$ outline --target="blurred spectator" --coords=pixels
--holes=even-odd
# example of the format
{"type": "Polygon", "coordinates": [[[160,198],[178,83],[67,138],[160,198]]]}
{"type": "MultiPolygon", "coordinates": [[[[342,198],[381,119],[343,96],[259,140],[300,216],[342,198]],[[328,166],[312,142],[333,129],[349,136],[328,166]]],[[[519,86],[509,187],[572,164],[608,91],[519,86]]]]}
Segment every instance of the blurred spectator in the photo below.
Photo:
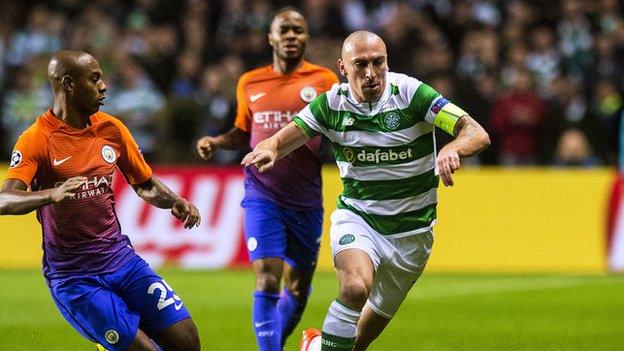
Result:
{"type": "Polygon", "coordinates": [[[26,66],[22,66],[13,70],[13,76],[9,83],[9,87],[4,95],[2,103],[3,107],[2,116],[0,120],[5,133],[5,139],[7,142],[2,145],[2,154],[8,156],[11,152],[10,147],[15,144],[19,136],[28,126],[32,124],[35,118],[44,111],[51,107],[52,93],[45,81],[41,84],[37,84],[32,69],[26,66]]]}
{"type": "Polygon", "coordinates": [[[146,70],[160,91],[168,91],[174,76],[177,59],[178,50],[177,35],[174,25],[162,25],[152,28],[146,35],[146,39],[148,43],[149,50],[141,56],[135,58],[146,70]]]}
{"type": "Polygon", "coordinates": [[[365,29],[373,31],[378,31],[390,23],[393,14],[396,8],[396,2],[391,0],[387,1],[375,0],[345,0],[343,5],[342,18],[348,33],[360,29],[365,29]]]}
{"type": "Polygon", "coordinates": [[[593,87],[594,95],[591,105],[592,112],[597,118],[598,125],[602,151],[600,155],[611,164],[617,163],[620,139],[620,131],[623,115],[623,99],[615,84],[610,79],[601,79],[595,83],[593,87]]]}
{"type": "Polygon", "coordinates": [[[489,27],[496,28],[501,23],[502,17],[500,10],[496,5],[494,0],[476,0],[473,6],[473,15],[476,21],[485,25],[489,27]]]}
{"type": "Polygon", "coordinates": [[[583,132],[577,129],[569,129],[564,131],[559,139],[556,152],[556,156],[552,165],[566,167],[595,167],[601,164],[600,163],[599,159],[595,156],[587,139],[583,132]]]}
{"type": "Polygon", "coordinates": [[[585,15],[582,2],[579,0],[562,0],[562,8],[563,18],[558,25],[558,30],[560,38],[560,48],[564,57],[564,63],[569,74],[577,76],[581,76],[591,66],[591,50],[593,43],[593,38],[591,34],[590,24],[585,15]]]}
{"type": "Polygon", "coordinates": [[[541,25],[532,30],[530,37],[531,49],[526,58],[526,64],[536,78],[538,89],[543,96],[547,95],[547,91],[550,81],[559,75],[560,61],[560,56],[557,50],[554,31],[548,25],[541,25]]]}
{"type": "Polygon", "coordinates": [[[534,165],[540,162],[540,154],[539,143],[542,131],[546,121],[546,104],[539,95],[535,92],[531,75],[528,70],[519,70],[514,78],[510,92],[498,99],[493,108],[490,121],[490,127],[497,150],[497,158],[499,163],[506,166],[523,165],[534,165]]]}
{"type": "Polygon", "coordinates": [[[223,81],[224,89],[225,92],[228,96],[231,101],[236,101],[235,96],[236,86],[239,76],[244,72],[245,68],[243,61],[241,57],[236,55],[226,55],[222,60],[220,66],[225,78],[223,81]]]}
{"type": "Polygon", "coordinates": [[[104,106],[104,111],[112,113],[120,118],[132,132],[144,155],[149,159],[153,158],[158,134],[158,128],[155,122],[156,115],[163,107],[165,103],[164,96],[156,90],[154,84],[142,68],[130,59],[121,59],[117,64],[118,78],[109,85],[109,99],[104,106]]]}
{"type": "Polygon", "coordinates": [[[512,85],[512,81],[519,71],[527,68],[528,58],[528,50],[526,46],[521,42],[509,47],[508,48],[505,54],[505,60],[501,68],[500,73],[500,78],[501,85],[508,87],[512,85]]]}
{"type": "Polygon", "coordinates": [[[53,15],[44,5],[36,5],[31,11],[29,15],[27,25],[12,36],[9,46],[7,61],[11,66],[21,66],[25,64],[30,57],[42,54],[50,54],[62,49],[62,44],[60,36],[63,28],[58,25],[63,23],[57,19],[57,15],[53,15]]]}
{"type": "Polygon", "coordinates": [[[343,24],[344,20],[341,18],[342,14],[340,10],[340,6],[337,2],[329,0],[302,0],[302,9],[307,15],[309,28],[309,32],[312,38],[316,38],[321,35],[327,35],[327,32],[337,36],[343,37],[347,34],[343,24]]]}
{"type": "MultiPolygon", "coordinates": [[[[207,134],[219,129],[228,114],[224,112],[234,104],[236,79],[247,69],[271,62],[271,49],[265,45],[267,25],[273,11],[284,5],[299,6],[309,20],[311,36],[306,56],[310,61],[335,68],[344,37],[354,29],[366,28],[377,32],[386,40],[390,69],[413,75],[451,95],[484,126],[490,126],[495,145],[479,156],[482,163],[523,165],[550,162],[556,155],[560,134],[571,128],[580,130],[604,164],[615,165],[619,157],[619,136],[623,118],[622,95],[624,88],[624,8],[622,0],[504,0],[296,0],[186,0],[182,1],[144,0],[74,0],[14,1],[0,0],[0,118],[1,148],[5,150],[11,145],[20,121],[28,115],[29,101],[50,102],[33,98],[47,93],[39,87],[44,76],[38,73],[39,60],[62,48],[85,50],[97,56],[106,74],[104,78],[109,85],[109,100],[104,108],[122,112],[147,155],[155,162],[195,162],[183,156],[196,131],[202,129],[207,134]],[[168,137],[177,147],[161,150],[154,144],[157,137],[168,137]],[[536,82],[535,87],[523,92],[518,91],[518,79],[536,82]]],[[[225,157],[218,162],[235,162],[237,156],[225,157]]]]}
{"type": "Polygon", "coordinates": [[[602,33],[611,34],[615,33],[622,24],[622,20],[621,13],[622,15],[621,1],[615,0],[598,0],[597,10],[598,24],[602,33]]]}
{"type": "Polygon", "coordinates": [[[170,93],[172,97],[190,97],[195,94],[197,87],[196,80],[199,74],[201,63],[199,53],[191,51],[185,51],[178,57],[177,68],[177,73],[171,84],[170,93]]]}
{"type": "MultiPolygon", "coordinates": [[[[195,129],[195,133],[191,139],[193,147],[196,140],[205,135],[214,136],[224,133],[231,128],[234,122],[234,118],[236,114],[236,107],[234,101],[229,98],[223,90],[225,77],[221,69],[217,65],[207,67],[202,75],[200,89],[195,96],[195,100],[199,105],[201,110],[200,125],[195,129]]],[[[241,152],[236,150],[230,150],[218,149],[208,162],[219,164],[226,164],[236,162],[240,160],[241,152]]]]}
{"type": "Polygon", "coordinates": [[[458,74],[463,78],[473,78],[483,73],[487,70],[498,67],[498,62],[500,50],[500,44],[498,35],[492,30],[473,30],[468,32],[464,40],[462,45],[459,59],[457,65],[458,74]]]}
{"type": "Polygon", "coordinates": [[[73,32],[69,38],[69,43],[71,47],[87,51],[96,57],[107,57],[111,46],[114,45],[114,40],[119,34],[116,24],[112,18],[106,15],[102,9],[95,3],[91,3],[86,6],[81,14],[77,18],[73,32]],[[96,31],[93,30],[94,27],[99,29],[96,31]]]}

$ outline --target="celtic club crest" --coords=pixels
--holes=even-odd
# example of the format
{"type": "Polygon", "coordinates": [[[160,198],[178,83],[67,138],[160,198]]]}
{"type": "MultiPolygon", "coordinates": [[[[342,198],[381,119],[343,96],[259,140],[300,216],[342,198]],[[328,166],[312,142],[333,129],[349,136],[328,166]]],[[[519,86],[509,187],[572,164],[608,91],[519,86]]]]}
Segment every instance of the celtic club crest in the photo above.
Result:
{"type": "Polygon", "coordinates": [[[384,116],[383,123],[386,128],[392,130],[397,129],[400,124],[400,119],[399,115],[393,112],[391,112],[384,116]]]}

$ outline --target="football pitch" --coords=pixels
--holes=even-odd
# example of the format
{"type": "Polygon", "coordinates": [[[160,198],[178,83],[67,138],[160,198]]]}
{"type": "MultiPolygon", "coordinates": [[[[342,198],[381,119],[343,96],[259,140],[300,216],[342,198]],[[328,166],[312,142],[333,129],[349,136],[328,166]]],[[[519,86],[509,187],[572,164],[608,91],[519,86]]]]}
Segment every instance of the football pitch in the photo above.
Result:
{"type": "MultiPolygon", "coordinates": [[[[574,275],[445,275],[426,272],[412,290],[396,317],[369,350],[624,350],[624,276],[574,275]]],[[[186,271],[166,269],[159,271],[182,298],[193,316],[201,334],[203,350],[256,350],[250,318],[250,305],[253,276],[248,270],[209,271],[186,271]]],[[[2,305],[0,312],[0,350],[94,350],[93,345],[80,337],[62,318],[52,302],[39,271],[4,271],[0,272],[0,298],[2,305]]],[[[303,328],[313,326],[320,327],[330,301],[336,296],[337,284],[332,272],[319,272],[315,278],[313,294],[301,323],[287,344],[285,350],[290,351],[298,350],[299,336],[303,328]]]]}

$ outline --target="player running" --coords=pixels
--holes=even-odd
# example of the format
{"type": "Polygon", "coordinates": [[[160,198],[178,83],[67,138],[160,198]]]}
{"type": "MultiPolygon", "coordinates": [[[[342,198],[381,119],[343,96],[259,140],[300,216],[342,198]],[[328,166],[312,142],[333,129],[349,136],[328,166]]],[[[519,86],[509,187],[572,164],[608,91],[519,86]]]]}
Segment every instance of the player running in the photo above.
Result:
{"type": "Polygon", "coordinates": [[[319,96],[295,117],[294,121],[272,137],[260,143],[242,161],[245,166],[253,165],[262,173],[281,164],[275,162],[318,134],[325,134],[332,142],[344,189],[338,200],[338,208],[331,216],[331,245],[340,287],[339,296],[330,306],[323,325],[322,338],[318,330],[309,330],[304,333],[301,350],[360,350],[365,350],[387,325],[422,272],[428,259],[433,242],[432,228],[436,218],[438,171],[445,186],[453,186],[452,173],[460,168],[460,158],[475,155],[489,145],[488,133],[464,111],[443,97],[429,86],[414,78],[388,71],[385,42],[376,34],[366,31],[356,31],[345,39],[338,67],[349,83],[334,86],[330,91],[319,96]],[[443,147],[436,158],[434,136],[434,125],[455,136],[454,140],[443,147]]]}
{"type": "Polygon", "coordinates": [[[0,214],[25,214],[35,210],[43,231],[43,273],[54,301],[63,316],[80,334],[110,350],[200,350],[200,342],[195,325],[182,301],[171,288],[132,248],[129,238],[122,233],[115,210],[112,186],[114,170],[118,168],[140,197],[156,207],[169,209],[189,229],[200,224],[200,216],[196,207],[175,194],[155,177],[127,128],[117,118],[98,111],[104,100],[106,89],[98,62],[86,52],[62,51],[54,55],[48,64],[48,78],[54,91],[54,106],[38,118],[19,138],[12,154],[10,167],[0,193],[0,214]]]}
{"type": "MultiPolygon", "coordinates": [[[[253,296],[252,321],[259,350],[265,351],[281,350],[286,339],[293,331],[300,319],[306,304],[317,259],[322,229],[321,161],[319,157],[321,138],[317,137],[302,143],[269,174],[263,174],[252,168],[245,169],[245,195],[242,205],[245,211],[245,234],[255,276],[255,289],[253,296]],[[285,286],[280,295],[280,284],[284,275],[285,286]]],[[[273,64],[247,72],[240,77],[237,87],[237,114],[234,127],[227,133],[214,137],[202,137],[197,144],[198,153],[205,159],[210,158],[216,149],[241,149],[255,145],[274,134],[290,122],[295,115],[319,94],[326,91],[338,80],[335,74],[329,70],[302,60],[309,34],[307,24],[303,16],[292,8],[285,8],[276,12],[271,22],[268,38],[273,50],[273,64]]]]}

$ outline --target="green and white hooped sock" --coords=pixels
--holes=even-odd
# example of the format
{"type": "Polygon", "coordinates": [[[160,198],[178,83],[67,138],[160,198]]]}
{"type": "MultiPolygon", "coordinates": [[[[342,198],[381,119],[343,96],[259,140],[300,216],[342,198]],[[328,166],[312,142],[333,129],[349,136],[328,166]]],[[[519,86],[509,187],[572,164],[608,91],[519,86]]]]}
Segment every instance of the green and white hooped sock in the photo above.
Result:
{"type": "Polygon", "coordinates": [[[321,351],[331,351],[335,350],[348,351],[352,350],[355,342],[356,332],[356,326],[360,316],[361,311],[354,310],[342,304],[336,300],[330,305],[329,310],[324,322],[322,334],[321,351]]]}

